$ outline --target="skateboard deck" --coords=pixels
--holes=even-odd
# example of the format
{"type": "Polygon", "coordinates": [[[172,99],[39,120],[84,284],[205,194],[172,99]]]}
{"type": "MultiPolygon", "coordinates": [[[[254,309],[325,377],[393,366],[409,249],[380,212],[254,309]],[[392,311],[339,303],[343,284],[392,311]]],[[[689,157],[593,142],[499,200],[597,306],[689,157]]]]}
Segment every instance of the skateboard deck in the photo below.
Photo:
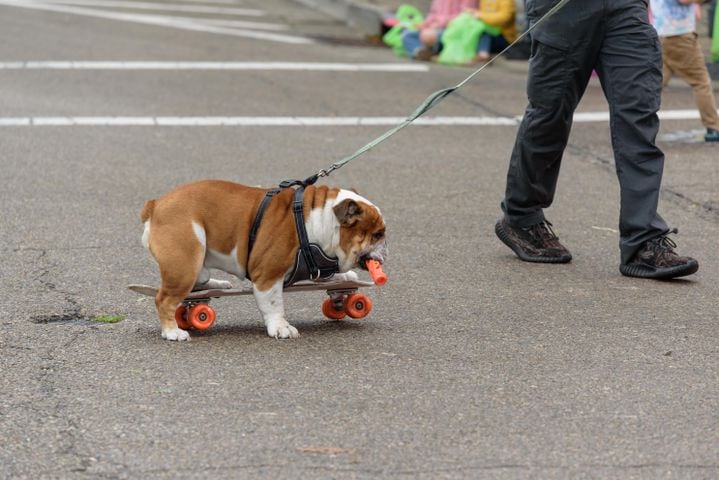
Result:
{"type": "MultiPolygon", "coordinates": [[[[298,282],[282,290],[287,293],[323,290],[329,295],[322,305],[322,312],[328,318],[334,320],[340,320],[347,315],[356,319],[362,318],[370,313],[372,306],[372,302],[365,294],[357,293],[357,289],[376,286],[371,282],[359,280],[355,281],[338,281],[329,280],[320,282],[306,281],[298,282]]],[[[186,297],[176,311],[175,318],[179,327],[185,329],[194,328],[200,330],[205,330],[213,324],[215,319],[215,311],[207,304],[214,298],[233,296],[250,295],[254,293],[251,285],[246,287],[225,289],[212,289],[193,291],[186,297]]],[[[157,287],[139,284],[132,284],[127,287],[132,291],[146,296],[155,297],[158,291],[157,287]]]]}
{"type": "MultiPolygon", "coordinates": [[[[319,282],[303,281],[284,288],[283,291],[288,293],[321,290],[340,293],[344,291],[351,292],[358,290],[360,288],[373,287],[375,283],[360,280],[354,281],[329,281],[319,282]]],[[[254,293],[251,286],[241,288],[221,289],[212,289],[192,291],[186,298],[186,300],[194,300],[216,298],[228,296],[249,295],[254,293]]],[[[155,297],[159,288],[140,284],[132,284],[128,286],[130,290],[143,295],[155,297]]]]}

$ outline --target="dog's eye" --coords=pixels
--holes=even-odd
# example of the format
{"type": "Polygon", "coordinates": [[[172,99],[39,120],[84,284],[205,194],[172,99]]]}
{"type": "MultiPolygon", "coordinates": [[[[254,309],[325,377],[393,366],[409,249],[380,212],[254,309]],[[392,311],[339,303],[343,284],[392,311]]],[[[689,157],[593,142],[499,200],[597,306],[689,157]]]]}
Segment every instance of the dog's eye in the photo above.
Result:
{"type": "Polygon", "coordinates": [[[372,236],[375,241],[380,240],[385,236],[385,231],[383,230],[379,230],[381,231],[375,232],[372,236]]]}

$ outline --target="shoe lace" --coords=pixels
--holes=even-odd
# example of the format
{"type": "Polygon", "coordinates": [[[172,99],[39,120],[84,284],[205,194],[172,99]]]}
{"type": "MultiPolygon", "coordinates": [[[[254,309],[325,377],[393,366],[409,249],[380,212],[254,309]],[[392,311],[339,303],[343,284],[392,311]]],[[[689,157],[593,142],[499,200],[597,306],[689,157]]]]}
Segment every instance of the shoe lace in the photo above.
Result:
{"type": "Polygon", "coordinates": [[[678,229],[674,228],[665,234],[658,237],[650,241],[654,247],[658,252],[665,253],[674,253],[673,249],[677,247],[677,245],[672,239],[667,236],[670,234],[678,234],[678,229]]]}
{"type": "Polygon", "coordinates": [[[552,229],[552,224],[548,221],[544,221],[539,223],[531,226],[529,229],[530,234],[536,238],[537,238],[543,243],[549,246],[555,247],[559,245],[558,238],[552,229]]]}

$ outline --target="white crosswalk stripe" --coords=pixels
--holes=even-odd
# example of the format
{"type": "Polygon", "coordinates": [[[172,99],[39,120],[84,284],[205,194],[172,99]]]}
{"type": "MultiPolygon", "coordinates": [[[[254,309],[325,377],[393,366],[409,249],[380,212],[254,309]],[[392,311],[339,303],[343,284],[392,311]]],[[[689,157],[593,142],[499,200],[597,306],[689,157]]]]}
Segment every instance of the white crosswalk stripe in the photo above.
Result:
{"type": "Polygon", "coordinates": [[[136,1],[108,0],[30,0],[22,3],[37,3],[81,6],[103,8],[112,8],[159,11],[213,14],[232,15],[251,16],[256,17],[265,15],[264,11],[257,9],[253,9],[230,7],[220,7],[209,5],[200,5],[146,2],[136,1]]]}
{"type": "Polygon", "coordinates": [[[178,16],[136,13],[128,10],[164,11],[192,13],[245,16],[256,18],[264,16],[265,12],[261,10],[231,7],[221,7],[206,5],[175,4],[113,0],[0,0],[0,5],[98,18],[213,34],[250,38],[259,40],[291,44],[311,44],[316,42],[308,38],[296,35],[274,33],[267,30],[287,30],[280,25],[266,23],[254,24],[234,19],[178,16]],[[119,7],[125,11],[112,10],[119,7]]]}
{"type": "Polygon", "coordinates": [[[184,62],[140,61],[28,61],[26,62],[0,62],[0,70],[228,70],[232,71],[255,70],[324,71],[351,72],[395,72],[400,73],[429,71],[428,65],[416,63],[342,63],[314,62],[184,62]]]}
{"type": "MultiPolygon", "coordinates": [[[[194,127],[229,126],[258,127],[312,127],[371,126],[395,126],[403,121],[405,117],[339,117],[279,116],[275,117],[265,116],[135,116],[131,117],[111,116],[83,116],[71,117],[56,116],[52,117],[0,117],[0,127],[83,126],[171,126],[194,127]]],[[[521,117],[481,116],[425,116],[415,120],[414,125],[427,126],[507,126],[516,127],[520,121],[521,117]]],[[[574,123],[607,123],[609,116],[608,112],[585,112],[575,114],[574,123]]],[[[671,110],[659,112],[660,118],[666,120],[678,120],[699,119],[699,113],[694,110],[671,110]]]]}

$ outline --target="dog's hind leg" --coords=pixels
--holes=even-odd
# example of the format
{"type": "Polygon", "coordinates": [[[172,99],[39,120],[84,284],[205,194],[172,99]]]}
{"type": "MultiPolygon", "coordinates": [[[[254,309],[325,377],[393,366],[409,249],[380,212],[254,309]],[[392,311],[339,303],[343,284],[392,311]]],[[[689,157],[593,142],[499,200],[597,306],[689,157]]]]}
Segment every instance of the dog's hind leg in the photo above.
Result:
{"type": "Polygon", "coordinates": [[[168,340],[178,341],[189,340],[190,336],[188,332],[179,328],[175,319],[175,311],[191,291],[201,270],[205,254],[205,247],[198,239],[186,234],[187,230],[180,227],[167,226],[163,228],[154,228],[150,240],[150,248],[160,267],[161,284],[155,300],[161,327],[162,337],[168,340]]]}

